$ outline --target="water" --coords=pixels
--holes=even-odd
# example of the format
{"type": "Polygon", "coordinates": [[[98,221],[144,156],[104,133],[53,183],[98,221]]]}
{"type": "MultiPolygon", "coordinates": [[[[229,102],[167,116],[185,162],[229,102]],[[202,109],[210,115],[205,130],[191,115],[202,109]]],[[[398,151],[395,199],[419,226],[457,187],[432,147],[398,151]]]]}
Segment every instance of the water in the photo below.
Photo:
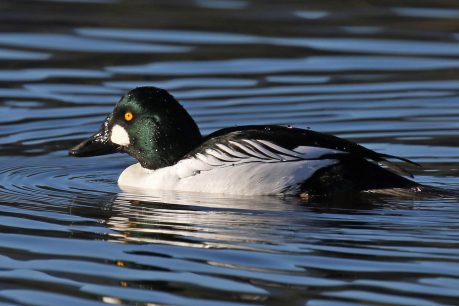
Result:
{"type": "Polygon", "coordinates": [[[421,183],[459,190],[459,9],[449,1],[368,1],[304,3],[296,1],[197,0],[184,3],[177,1],[21,1],[5,0],[0,3],[0,267],[0,304],[5,305],[220,305],[459,305],[459,207],[457,198],[422,197],[416,198],[370,197],[321,203],[304,203],[295,198],[263,197],[248,198],[176,193],[141,194],[117,188],[116,180],[121,171],[134,161],[128,156],[118,155],[81,159],[67,157],[67,149],[94,132],[122,94],[137,85],[155,85],[170,90],[195,118],[204,134],[226,126],[242,124],[284,124],[326,132],[356,141],[381,152],[400,155],[422,164],[423,168],[410,169],[421,183]]]}

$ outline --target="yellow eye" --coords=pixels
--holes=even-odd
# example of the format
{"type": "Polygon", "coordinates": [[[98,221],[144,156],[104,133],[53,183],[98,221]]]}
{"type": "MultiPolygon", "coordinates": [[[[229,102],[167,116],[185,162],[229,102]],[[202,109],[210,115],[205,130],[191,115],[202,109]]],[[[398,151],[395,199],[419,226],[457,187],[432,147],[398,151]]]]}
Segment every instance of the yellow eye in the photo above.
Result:
{"type": "Polygon", "coordinates": [[[124,116],[124,119],[129,122],[130,121],[132,120],[134,116],[133,116],[132,112],[128,111],[127,111],[124,116]]]}

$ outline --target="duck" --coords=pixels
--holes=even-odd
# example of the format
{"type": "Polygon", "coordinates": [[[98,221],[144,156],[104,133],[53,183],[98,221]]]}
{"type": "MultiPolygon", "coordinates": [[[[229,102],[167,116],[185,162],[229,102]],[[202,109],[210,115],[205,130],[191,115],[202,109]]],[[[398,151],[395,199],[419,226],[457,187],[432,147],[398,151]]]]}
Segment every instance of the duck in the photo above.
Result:
{"type": "Polygon", "coordinates": [[[249,125],[226,127],[203,137],[197,124],[181,104],[166,90],[150,86],[134,88],[123,96],[103,122],[99,131],[69,150],[70,156],[85,157],[117,153],[127,153],[139,162],[124,169],[118,179],[119,186],[138,188],[150,191],[160,190],[244,195],[294,195],[308,198],[348,193],[370,192],[394,189],[418,190],[421,185],[412,180],[412,175],[402,167],[390,160],[397,160],[416,166],[420,165],[405,158],[379,153],[343,138],[307,129],[276,125],[249,125]]]}

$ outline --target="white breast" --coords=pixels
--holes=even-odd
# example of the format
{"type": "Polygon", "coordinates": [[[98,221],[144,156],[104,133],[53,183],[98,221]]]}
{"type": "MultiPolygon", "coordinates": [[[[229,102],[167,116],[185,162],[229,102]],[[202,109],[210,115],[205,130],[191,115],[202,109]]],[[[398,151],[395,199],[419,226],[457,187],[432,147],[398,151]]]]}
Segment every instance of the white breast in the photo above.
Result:
{"type": "Polygon", "coordinates": [[[309,178],[319,169],[336,163],[336,160],[329,159],[317,160],[299,160],[279,162],[253,162],[237,163],[222,167],[212,167],[195,158],[191,158],[182,161],[172,166],[154,170],[143,169],[140,164],[133,165],[124,170],[118,181],[119,185],[152,190],[167,190],[246,195],[255,195],[294,194],[298,193],[300,185],[309,178]]]}

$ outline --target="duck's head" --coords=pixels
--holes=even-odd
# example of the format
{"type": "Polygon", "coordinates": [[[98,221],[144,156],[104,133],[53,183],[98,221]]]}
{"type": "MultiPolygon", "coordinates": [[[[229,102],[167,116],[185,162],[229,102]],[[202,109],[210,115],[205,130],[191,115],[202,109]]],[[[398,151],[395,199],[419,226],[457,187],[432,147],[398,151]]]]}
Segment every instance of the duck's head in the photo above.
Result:
{"type": "Polygon", "coordinates": [[[130,91],[121,98],[111,114],[107,117],[99,131],[70,150],[69,154],[74,156],[81,157],[101,155],[122,152],[128,153],[139,161],[144,168],[155,169],[172,165],[194,148],[202,141],[200,132],[195,122],[180,104],[165,90],[153,87],[140,87],[130,91]]]}

